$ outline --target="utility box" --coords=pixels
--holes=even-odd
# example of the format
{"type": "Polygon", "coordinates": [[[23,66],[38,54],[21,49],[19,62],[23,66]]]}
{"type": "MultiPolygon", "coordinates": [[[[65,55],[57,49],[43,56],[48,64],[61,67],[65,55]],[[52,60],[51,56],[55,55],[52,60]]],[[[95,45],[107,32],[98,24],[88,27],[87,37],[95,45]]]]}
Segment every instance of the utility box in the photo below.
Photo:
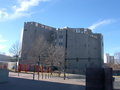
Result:
{"type": "Polygon", "coordinates": [[[86,90],[113,90],[113,81],[112,72],[112,68],[87,68],[86,71],[86,90]]]}
{"type": "Polygon", "coordinates": [[[105,78],[105,90],[113,90],[113,80],[114,82],[112,75],[113,73],[112,68],[104,68],[105,78]]]}
{"type": "Polygon", "coordinates": [[[104,87],[105,89],[104,84],[104,69],[102,68],[87,68],[86,73],[86,90],[105,90],[104,87]]]}
{"type": "Polygon", "coordinates": [[[0,69],[0,83],[8,82],[8,75],[9,73],[7,69],[0,69]]]}

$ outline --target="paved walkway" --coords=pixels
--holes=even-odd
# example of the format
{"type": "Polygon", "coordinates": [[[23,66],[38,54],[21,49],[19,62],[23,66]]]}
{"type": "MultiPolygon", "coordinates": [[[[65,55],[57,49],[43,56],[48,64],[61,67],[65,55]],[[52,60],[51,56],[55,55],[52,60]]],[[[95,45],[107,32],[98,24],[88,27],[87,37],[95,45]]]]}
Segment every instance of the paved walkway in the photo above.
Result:
{"type": "Polygon", "coordinates": [[[120,90],[120,77],[115,77],[115,82],[113,83],[114,85],[114,90],[120,90]]]}
{"type": "MultiPolygon", "coordinates": [[[[40,73],[40,77],[38,81],[38,77],[37,73],[35,76],[35,80],[33,80],[33,74],[29,74],[21,73],[20,72],[19,77],[17,73],[11,72],[9,74],[9,81],[7,83],[3,83],[1,84],[0,82],[0,90],[49,90],[47,89],[52,90],[68,90],[66,89],[71,90],[85,90],[85,79],[83,79],[82,78],[76,75],[72,76],[73,75],[69,75],[69,79],[63,80],[63,77],[56,77],[54,76],[50,78],[46,77],[45,79],[45,73],[43,78],[43,80],[40,73]],[[81,78],[81,79],[79,79],[77,78],[81,78]],[[74,76],[74,80],[73,78],[74,76]]],[[[114,86],[114,90],[120,90],[120,78],[118,77],[115,78],[114,86]]]]}
{"type": "MultiPolygon", "coordinates": [[[[40,72],[39,79],[39,80],[43,81],[47,81],[60,83],[71,84],[77,85],[81,85],[85,86],[85,79],[81,78],[82,79],[77,79],[81,77],[80,76],[74,75],[70,74],[72,75],[68,74],[70,75],[66,75],[70,78],[66,78],[66,80],[63,79],[63,75],[60,76],[62,77],[59,77],[55,75],[51,76],[50,78],[50,75],[48,79],[48,75],[44,73],[43,75],[43,79],[42,80],[42,76],[40,72]]],[[[20,73],[18,77],[18,73],[16,73],[10,72],[9,75],[10,77],[14,77],[19,78],[29,79],[33,80],[33,74],[21,73],[20,73]]],[[[35,80],[38,80],[38,76],[36,72],[35,76],[35,80]]]]}
{"type": "Polygon", "coordinates": [[[63,78],[58,78],[56,77],[48,79],[41,79],[40,77],[40,80],[36,80],[39,79],[36,77],[38,77],[36,74],[35,80],[32,80],[32,74],[20,74],[19,78],[17,75],[17,73],[14,73],[10,72],[9,77],[9,81],[6,83],[4,83],[0,84],[0,90],[85,90],[85,86],[81,84],[83,84],[83,82],[81,83],[78,81],[67,79],[68,80],[63,80],[63,78]]]}

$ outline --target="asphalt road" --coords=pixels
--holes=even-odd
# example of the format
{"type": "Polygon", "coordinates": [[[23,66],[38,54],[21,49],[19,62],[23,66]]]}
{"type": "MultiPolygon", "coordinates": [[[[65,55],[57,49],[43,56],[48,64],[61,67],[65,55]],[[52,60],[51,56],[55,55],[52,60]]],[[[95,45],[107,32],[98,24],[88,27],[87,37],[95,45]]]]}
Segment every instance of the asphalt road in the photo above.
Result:
{"type": "Polygon", "coordinates": [[[44,81],[39,81],[35,80],[35,81],[28,79],[24,79],[20,78],[10,77],[8,82],[6,83],[1,83],[0,86],[0,90],[85,90],[85,86],[79,85],[65,84],[61,83],[57,83],[44,81]]]}

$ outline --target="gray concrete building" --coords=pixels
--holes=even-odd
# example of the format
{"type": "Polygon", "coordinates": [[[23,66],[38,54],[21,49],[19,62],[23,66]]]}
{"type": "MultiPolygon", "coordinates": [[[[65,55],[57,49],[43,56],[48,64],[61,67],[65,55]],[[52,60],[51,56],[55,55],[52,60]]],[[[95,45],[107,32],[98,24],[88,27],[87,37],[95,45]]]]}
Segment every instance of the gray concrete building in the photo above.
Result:
{"type": "MultiPolygon", "coordinates": [[[[57,34],[55,34],[56,32],[56,28],[55,28],[45,25],[34,22],[25,22],[24,25],[23,37],[22,44],[22,51],[21,56],[22,60],[31,60],[32,58],[29,54],[29,53],[31,49],[31,48],[35,47],[33,45],[40,36],[41,38],[41,36],[45,38],[48,42],[52,43],[54,40],[55,36],[53,36],[57,34]]],[[[25,61],[28,62],[29,64],[29,61],[25,61]]]]}
{"type": "Polygon", "coordinates": [[[66,50],[67,51],[66,60],[66,69],[68,72],[75,73],[85,73],[86,68],[89,67],[102,67],[103,61],[103,36],[101,34],[95,33],[91,33],[93,32],[89,29],[81,28],[73,28],[65,27],[67,28],[59,29],[58,28],[57,39],[57,45],[65,47],[67,47],[66,50]],[[67,32],[67,37],[66,35],[67,32]],[[67,42],[66,41],[67,39],[67,42]],[[66,45],[67,43],[67,46],[66,45]]]}
{"type": "Polygon", "coordinates": [[[105,56],[106,60],[106,63],[111,64],[115,64],[115,60],[114,56],[112,56],[107,53],[105,56]]]}
{"type": "Polygon", "coordinates": [[[33,48],[31,47],[31,43],[34,43],[35,39],[37,39],[38,36],[44,36],[48,42],[50,41],[51,43],[54,42],[56,46],[57,45],[61,47],[64,47],[67,53],[66,56],[66,71],[72,73],[82,73],[84,74],[87,67],[102,67],[103,61],[103,37],[102,35],[97,33],[93,33],[90,29],[84,28],[68,28],[70,27],[62,28],[63,29],[59,28],[58,29],[48,26],[34,22],[25,22],[24,27],[23,39],[22,48],[22,52],[21,56],[23,60],[25,60],[30,59],[28,54],[29,50],[29,48],[33,48]],[[66,34],[67,32],[67,36],[66,34]]]}

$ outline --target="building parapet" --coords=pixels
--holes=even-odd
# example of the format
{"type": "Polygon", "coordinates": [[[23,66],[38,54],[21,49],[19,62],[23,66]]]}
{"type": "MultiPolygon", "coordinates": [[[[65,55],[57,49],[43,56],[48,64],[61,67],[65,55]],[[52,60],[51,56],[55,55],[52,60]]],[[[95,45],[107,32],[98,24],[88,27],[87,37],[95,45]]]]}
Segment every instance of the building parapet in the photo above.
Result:
{"type": "Polygon", "coordinates": [[[34,26],[43,28],[49,30],[56,30],[56,28],[42,24],[35,22],[25,22],[25,25],[34,25],[34,26]]]}

